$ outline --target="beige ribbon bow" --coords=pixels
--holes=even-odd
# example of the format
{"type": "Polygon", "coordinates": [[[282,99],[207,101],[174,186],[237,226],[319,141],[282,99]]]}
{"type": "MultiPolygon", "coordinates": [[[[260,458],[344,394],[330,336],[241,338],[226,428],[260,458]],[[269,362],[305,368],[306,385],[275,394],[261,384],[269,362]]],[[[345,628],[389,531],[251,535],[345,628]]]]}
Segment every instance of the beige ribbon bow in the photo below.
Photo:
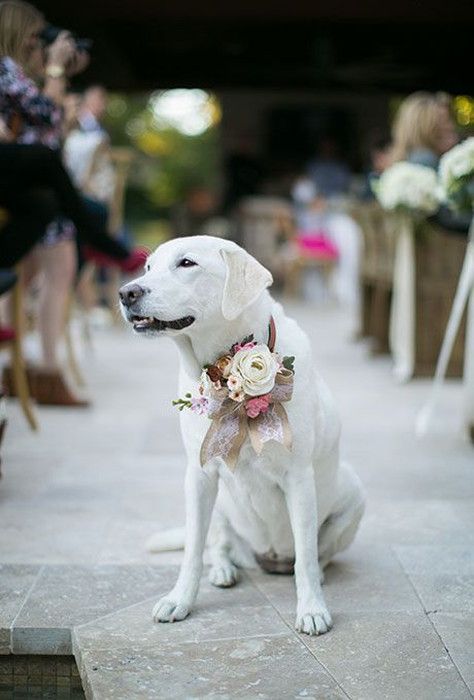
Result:
{"type": "Polygon", "coordinates": [[[212,388],[209,398],[208,415],[212,421],[201,447],[200,458],[202,466],[215,457],[221,457],[230,469],[234,470],[243,443],[248,434],[252,446],[256,454],[260,455],[265,444],[273,440],[283,445],[289,450],[292,443],[291,431],[286,411],[282,403],[291,399],[293,390],[293,380],[294,374],[291,370],[283,369],[278,372],[274,387],[270,394],[270,403],[267,411],[254,418],[247,417],[244,402],[237,403],[228,397],[228,391],[225,387],[217,390],[212,388]]]}

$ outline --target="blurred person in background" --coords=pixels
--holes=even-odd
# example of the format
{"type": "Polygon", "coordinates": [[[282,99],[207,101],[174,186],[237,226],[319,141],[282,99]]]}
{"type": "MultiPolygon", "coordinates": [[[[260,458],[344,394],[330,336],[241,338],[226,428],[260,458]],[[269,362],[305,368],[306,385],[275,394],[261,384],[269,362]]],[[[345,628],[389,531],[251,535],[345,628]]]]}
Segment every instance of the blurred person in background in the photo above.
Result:
{"type": "Polygon", "coordinates": [[[84,132],[100,132],[106,135],[107,133],[102,123],[102,121],[106,113],[107,107],[108,95],[106,89],[100,85],[93,85],[86,89],[83,95],[81,102],[78,118],[80,129],[84,132]]]}
{"type": "MultiPolygon", "coordinates": [[[[339,211],[330,205],[330,200],[319,193],[312,180],[304,175],[296,180],[292,189],[292,197],[295,204],[295,212],[297,221],[299,244],[305,254],[336,262],[331,278],[331,286],[338,303],[350,309],[356,309],[359,301],[359,284],[358,275],[361,237],[359,228],[352,218],[343,211],[339,211]]],[[[314,286],[314,296],[321,297],[321,284],[314,286]]]]}
{"type": "Polygon", "coordinates": [[[306,170],[307,176],[314,186],[320,202],[319,208],[324,215],[323,220],[325,229],[339,255],[337,264],[332,274],[332,287],[338,302],[349,308],[354,309],[358,306],[358,277],[360,246],[360,229],[351,217],[345,212],[344,203],[350,191],[352,177],[350,169],[347,163],[341,156],[338,142],[332,134],[327,133],[320,138],[317,150],[317,156],[308,163],[306,170]]]}
{"type": "MultiPolygon", "coordinates": [[[[297,227],[296,244],[300,253],[305,257],[321,260],[328,260],[337,261],[339,253],[331,238],[328,223],[326,200],[318,194],[313,182],[307,176],[303,175],[295,181],[291,190],[297,227]]],[[[309,268],[304,271],[303,283],[304,297],[311,301],[319,301],[327,298],[326,277],[319,269],[309,268]]]]}
{"type": "MultiPolygon", "coordinates": [[[[88,214],[54,152],[61,148],[63,117],[62,103],[68,78],[84,69],[88,62],[88,54],[78,49],[69,32],[61,31],[53,42],[46,44],[42,38],[46,25],[42,14],[32,6],[19,0],[0,2],[0,111],[12,136],[11,142],[0,146],[0,204],[7,208],[11,218],[2,232],[0,258],[14,264],[38,238],[38,227],[55,217],[44,212],[35,222],[31,215],[37,210],[38,190],[43,203],[51,204],[51,192],[44,192],[45,188],[52,189],[65,213],[77,223],[83,237],[105,253],[119,261],[124,268],[137,269],[142,260],[108,237],[100,223],[88,214]],[[29,75],[44,85],[41,90],[29,75]]],[[[49,224],[42,242],[30,256],[29,267],[30,279],[37,268],[43,272],[38,321],[42,344],[43,367],[34,370],[34,394],[39,402],[63,405],[83,405],[87,403],[76,397],[67,385],[58,363],[57,348],[64,326],[66,309],[76,270],[75,226],[62,215],[49,224]]]]}
{"type": "Polygon", "coordinates": [[[403,100],[396,114],[393,125],[393,145],[392,158],[394,162],[403,160],[437,169],[440,157],[458,143],[459,138],[452,112],[452,102],[450,96],[444,92],[432,93],[420,91],[412,94],[403,100]]]}
{"type": "Polygon", "coordinates": [[[307,170],[307,174],[315,186],[320,195],[324,197],[330,198],[343,196],[349,193],[351,181],[351,172],[347,164],[340,155],[338,143],[331,135],[325,135],[320,140],[318,145],[316,157],[308,163],[307,170]]]}
{"type": "Polygon", "coordinates": [[[70,174],[74,183],[89,200],[91,199],[101,203],[109,208],[112,202],[115,184],[115,173],[111,158],[110,145],[110,140],[106,132],[102,128],[84,129],[81,119],[84,98],[71,92],[65,98],[64,104],[65,110],[65,136],[63,148],[63,156],[66,167],[70,174]]]}
{"type": "MultiPolygon", "coordinates": [[[[452,100],[450,96],[442,92],[433,93],[420,91],[408,96],[401,104],[395,117],[392,131],[393,139],[392,162],[405,160],[409,162],[432,168],[437,170],[441,156],[452,148],[459,142],[459,138],[452,110],[452,100]]],[[[467,235],[470,221],[470,217],[454,213],[446,206],[441,206],[437,214],[432,218],[435,222],[448,231],[467,235]]]]}
{"type": "Polygon", "coordinates": [[[391,165],[393,157],[393,143],[392,138],[389,132],[381,129],[377,129],[369,133],[367,141],[368,166],[365,174],[363,186],[359,195],[362,200],[370,200],[375,198],[374,192],[372,186],[373,181],[376,179],[391,165]]]}
{"type": "MultiPolygon", "coordinates": [[[[84,94],[70,93],[65,97],[65,136],[63,150],[64,163],[74,183],[82,193],[87,206],[96,216],[100,216],[104,226],[109,228],[110,214],[116,187],[116,172],[113,164],[109,137],[96,118],[104,116],[106,107],[107,93],[101,86],[87,89],[84,94]],[[87,99],[91,109],[83,107],[87,99]]],[[[84,310],[91,312],[99,303],[96,280],[97,274],[103,283],[107,278],[107,271],[102,267],[98,272],[93,264],[81,264],[76,289],[78,298],[84,310]]],[[[126,237],[121,237],[122,242],[127,243],[126,237]]]]}

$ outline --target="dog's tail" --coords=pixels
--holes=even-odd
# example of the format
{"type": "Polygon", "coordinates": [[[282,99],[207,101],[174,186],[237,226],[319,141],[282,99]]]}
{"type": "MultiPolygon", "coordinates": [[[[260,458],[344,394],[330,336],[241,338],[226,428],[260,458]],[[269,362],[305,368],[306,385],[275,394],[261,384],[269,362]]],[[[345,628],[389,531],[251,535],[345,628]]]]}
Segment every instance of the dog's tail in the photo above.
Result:
{"type": "Polygon", "coordinates": [[[160,552],[180,550],[184,548],[185,538],[185,527],[179,527],[155,533],[146,541],[146,549],[151,552],[156,553],[160,552]]]}

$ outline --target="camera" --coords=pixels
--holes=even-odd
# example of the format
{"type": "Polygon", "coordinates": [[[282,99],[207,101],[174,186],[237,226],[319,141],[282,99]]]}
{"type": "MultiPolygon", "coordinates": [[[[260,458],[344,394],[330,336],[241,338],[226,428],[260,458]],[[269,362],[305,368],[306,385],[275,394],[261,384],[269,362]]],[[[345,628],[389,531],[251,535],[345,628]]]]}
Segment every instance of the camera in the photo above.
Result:
{"type": "MultiPolygon", "coordinates": [[[[52,25],[47,25],[40,33],[39,37],[44,46],[47,47],[53,43],[61,32],[68,31],[52,25]]],[[[89,52],[92,47],[92,40],[78,37],[72,32],[68,32],[75,44],[77,51],[84,52],[89,52]]]]}

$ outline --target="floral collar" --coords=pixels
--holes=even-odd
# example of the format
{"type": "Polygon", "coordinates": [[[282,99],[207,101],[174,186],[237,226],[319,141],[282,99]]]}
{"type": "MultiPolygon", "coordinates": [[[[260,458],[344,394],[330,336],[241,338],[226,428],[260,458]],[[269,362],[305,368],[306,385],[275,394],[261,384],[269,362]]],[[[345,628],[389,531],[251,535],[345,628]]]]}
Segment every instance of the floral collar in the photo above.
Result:
{"type": "Polygon", "coordinates": [[[260,454],[266,442],[273,440],[284,445],[288,450],[291,446],[291,432],[286,412],[281,403],[292,399],[294,368],[294,357],[282,357],[274,350],[277,330],[272,316],[269,323],[269,336],[267,344],[256,343],[252,334],[233,346],[212,364],[204,366],[200,377],[199,396],[193,397],[190,393],[172,403],[181,410],[188,408],[200,415],[204,415],[213,420],[201,447],[201,465],[217,456],[222,457],[231,470],[235,467],[240,449],[247,435],[255,452],[260,454]]]}

